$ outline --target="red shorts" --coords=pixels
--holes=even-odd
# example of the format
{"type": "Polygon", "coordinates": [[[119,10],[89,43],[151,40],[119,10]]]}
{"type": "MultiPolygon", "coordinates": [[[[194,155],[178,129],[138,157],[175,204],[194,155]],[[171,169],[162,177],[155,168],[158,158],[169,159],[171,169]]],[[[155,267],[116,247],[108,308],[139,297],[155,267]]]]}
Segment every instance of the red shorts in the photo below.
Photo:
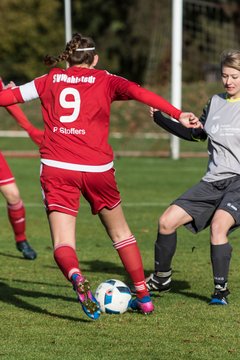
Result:
{"type": "Polygon", "coordinates": [[[0,153],[0,186],[1,186],[16,182],[14,177],[6,160],[1,152],[0,153]]]}
{"type": "Polygon", "coordinates": [[[72,215],[77,216],[80,203],[81,193],[89,203],[93,214],[96,214],[104,208],[112,209],[118,205],[121,201],[115,178],[115,171],[113,168],[107,171],[99,173],[84,172],[61,169],[42,164],[40,179],[41,183],[44,200],[47,211],[56,211],[72,215]]]}

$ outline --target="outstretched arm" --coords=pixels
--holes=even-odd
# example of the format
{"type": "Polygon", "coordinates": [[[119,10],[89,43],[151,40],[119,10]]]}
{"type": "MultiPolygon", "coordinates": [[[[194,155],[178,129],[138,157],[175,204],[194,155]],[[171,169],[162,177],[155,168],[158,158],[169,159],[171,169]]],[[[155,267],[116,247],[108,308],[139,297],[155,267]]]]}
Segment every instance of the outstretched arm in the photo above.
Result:
{"type": "Polygon", "coordinates": [[[17,122],[28,134],[34,143],[35,142],[39,147],[41,143],[43,139],[43,137],[44,131],[37,128],[32,125],[32,124],[28,119],[22,110],[19,106],[15,104],[16,105],[7,106],[6,109],[8,112],[17,122]]]}
{"type": "Polygon", "coordinates": [[[20,107],[14,103],[16,102],[16,99],[11,91],[11,88],[16,85],[12,82],[10,82],[6,87],[4,84],[1,78],[0,79],[0,94],[6,102],[9,101],[9,102],[14,104],[14,105],[7,106],[5,107],[8,112],[17,122],[28,134],[34,143],[35,142],[39,147],[43,139],[43,135],[45,133],[41,130],[33,126],[24,113],[20,107]],[[2,91],[3,89],[9,89],[3,92],[2,91]]]}
{"type": "Polygon", "coordinates": [[[172,134],[182,139],[189,141],[205,141],[207,137],[207,135],[203,129],[201,128],[186,128],[185,126],[178,122],[165,117],[159,110],[155,111],[151,108],[151,114],[153,117],[154,122],[162,128],[172,134]]]}
{"type": "Polygon", "coordinates": [[[128,94],[131,98],[146,104],[163,112],[176,119],[183,124],[186,128],[196,128],[201,127],[199,120],[193,113],[189,112],[183,112],[175,107],[166,100],[160,96],[144,88],[139,86],[132,82],[128,89],[128,94]]]}

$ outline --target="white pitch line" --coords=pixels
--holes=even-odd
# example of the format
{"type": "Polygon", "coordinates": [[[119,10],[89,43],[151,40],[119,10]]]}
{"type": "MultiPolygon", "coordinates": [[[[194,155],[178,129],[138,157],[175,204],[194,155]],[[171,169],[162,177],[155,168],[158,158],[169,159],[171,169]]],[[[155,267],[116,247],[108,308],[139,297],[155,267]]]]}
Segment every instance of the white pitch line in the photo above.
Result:
{"type": "MultiPolygon", "coordinates": [[[[168,203],[147,202],[141,202],[127,203],[123,201],[122,204],[123,207],[147,207],[145,206],[152,207],[164,207],[170,205],[170,202],[168,203]]],[[[43,204],[35,203],[24,203],[25,208],[38,208],[43,207],[44,209],[44,205],[43,204]]],[[[81,204],[80,203],[80,207],[89,207],[89,205],[85,203],[81,204]]],[[[0,208],[5,208],[6,206],[6,204],[0,204],[0,208]]]]}
{"type": "MultiPolygon", "coordinates": [[[[131,138],[142,139],[169,139],[169,135],[166,133],[156,132],[158,133],[152,132],[148,132],[144,133],[140,132],[136,132],[135,134],[131,134],[131,138]]],[[[23,138],[28,137],[28,135],[26,131],[20,130],[0,130],[0,137],[25,137],[23,138]]],[[[110,137],[117,139],[121,139],[125,137],[129,139],[129,134],[121,133],[123,132],[110,132],[110,137]]]]}
{"type": "Polygon", "coordinates": [[[167,203],[153,203],[149,202],[135,203],[124,203],[123,201],[122,206],[125,207],[143,207],[147,206],[152,207],[159,207],[164,206],[164,207],[169,205],[170,203],[171,202],[167,203]]]}

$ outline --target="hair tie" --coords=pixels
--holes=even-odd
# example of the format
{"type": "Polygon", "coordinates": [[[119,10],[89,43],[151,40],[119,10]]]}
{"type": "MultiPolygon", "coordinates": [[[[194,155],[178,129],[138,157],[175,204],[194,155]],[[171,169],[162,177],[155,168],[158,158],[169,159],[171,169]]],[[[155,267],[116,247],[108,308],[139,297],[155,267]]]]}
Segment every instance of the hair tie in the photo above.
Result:
{"type": "Polygon", "coordinates": [[[95,50],[95,47],[90,47],[88,48],[79,48],[74,51],[86,51],[95,50]]]}

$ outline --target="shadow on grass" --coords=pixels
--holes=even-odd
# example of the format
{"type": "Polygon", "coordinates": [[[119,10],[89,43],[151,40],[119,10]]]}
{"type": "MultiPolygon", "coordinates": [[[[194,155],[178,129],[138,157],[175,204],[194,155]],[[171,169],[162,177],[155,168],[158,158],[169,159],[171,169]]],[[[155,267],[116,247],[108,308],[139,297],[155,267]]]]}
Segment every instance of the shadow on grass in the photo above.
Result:
{"type": "MultiPolygon", "coordinates": [[[[207,297],[196,293],[190,292],[191,287],[188,282],[179,280],[174,280],[176,281],[172,281],[171,286],[171,290],[169,291],[170,295],[172,293],[190,298],[196,299],[204,302],[208,303],[210,299],[207,297]]],[[[159,293],[158,293],[154,292],[156,293],[152,293],[152,297],[159,297],[159,293]]]]}
{"type": "MultiPolygon", "coordinates": [[[[58,300],[60,299],[67,302],[77,302],[73,299],[68,297],[58,295],[48,294],[42,292],[25,290],[9,286],[9,285],[4,282],[0,282],[0,301],[4,303],[14,305],[15,307],[23,309],[31,312],[50,316],[56,318],[73,321],[78,322],[85,322],[83,323],[93,322],[90,320],[77,318],[77,317],[68,316],[52,313],[47,310],[35,305],[33,305],[19,298],[20,296],[26,297],[33,298],[42,298],[40,297],[47,298],[53,300],[58,300]]],[[[80,308],[79,311],[83,311],[80,308]]]]}
{"type": "Polygon", "coordinates": [[[118,275],[122,276],[126,275],[126,272],[123,266],[115,264],[116,263],[103,261],[97,260],[94,260],[90,261],[80,261],[80,264],[88,267],[85,270],[81,265],[82,270],[87,272],[96,273],[101,273],[111,274],[115,273],[118,275]]]}
{"type": "Polygon", "coordinates": [[[18,259],[26,261],[26,259],[24,259],[22,255],[17,255],[19,256],[10,254],[7,253],[4,253],[0,252],[0,256],[4,256],[5,257],[18,259]]]}
{"type": "MultiPolygon", "coordinates": [[[[42,285],[47,287],[64,288],[69,288],[69,283],[62,284],[50,283],[38,281],[35,280],[34,282],[29,280],[26,280],[15,278],[10,280],[13,282],[27,284],[33,284],[33,283],[38,285],[42,285]]],[[[9,281],[9,279],[7,278],[0,277],[0,281],[9,281]]]]}
{"type": "MultiPolygon", "coordinates": [[[[87,271],[94,273],[98,273],[102,274],[105,273],[106,275],[111,274],[116,274],[116,278],[118,276],[124,277],[124,282],[129,285],[131,282],[123,266],[116,265],[115,263],[109,262],[105,262],[98,260],[94,261],[83,261],[80,263],[88,266],[87,271]]],[[[172,293],[190,298],[197,299],[204,302],[209,302],[209,298],[196,293],[190,292],[191,287],[187,281],[173,280],[171,284],[171,289],[170,293],[172,293]]],[[[153,292],[151,296],[155,297],[159,296],[159,293],[153,292]]],[[[145,274],[150,274],[152,270],[145,270],[145,274]]],[[[103,279],[103,281],[105,280],[107,279],[103,279]]]]}

